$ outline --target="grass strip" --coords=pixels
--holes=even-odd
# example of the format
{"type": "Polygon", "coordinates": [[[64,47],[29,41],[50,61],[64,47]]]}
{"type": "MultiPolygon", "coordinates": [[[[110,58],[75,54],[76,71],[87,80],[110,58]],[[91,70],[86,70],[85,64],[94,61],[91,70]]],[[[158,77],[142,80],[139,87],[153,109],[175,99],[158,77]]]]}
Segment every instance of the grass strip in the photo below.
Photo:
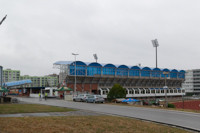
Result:
{"type": "Polygon", "coordinates": [[[121,103],[108,103],[106,104],[111,105],[123,106],[136,107],[148,108],[157,109],[169,110],[178,111],[190,112],[195,113],[200,113],[200,110],[194,110],[188,109],[174,108],[167,108],[156,106],[142,105],[129,104],[121,103]]]}
{"type": "Polygon", "coordinates": [[[49,112],[63,112],[74,111],[76,110],[62,107],[49,106],[47,105],[31,104],[0,104],[0,114],[8,114],[23,113],[34,113],[49,112]]]}

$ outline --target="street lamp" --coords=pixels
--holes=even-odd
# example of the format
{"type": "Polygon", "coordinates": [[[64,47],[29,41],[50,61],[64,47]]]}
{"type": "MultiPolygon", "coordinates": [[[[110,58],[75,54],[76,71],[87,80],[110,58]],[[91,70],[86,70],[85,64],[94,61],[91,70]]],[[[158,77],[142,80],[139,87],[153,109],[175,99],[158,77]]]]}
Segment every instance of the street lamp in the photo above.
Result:
{"type": "Polygon", "coordinates": [[[154,48],[155,46],[156,50],[156,69],[157,67],[157,47],[159,46],[157,39],[153,40],[151,40],[153,45],[154,48]]]}
{"type": "Polygon", "coordinates": [[[182,107],[184,110],[184,94],[182,94],[182,107]]]}
{"type": "Polygon", "coordinates": [[[169,72],[163,72],[163,73],[165,76],[165,86],[163,87],[165,91],[165,107],[167,108],[168,107],[167,98],[167,89],[168,89],[166,80],[167,78],[167,74],[168,76],[169,72]]]}
{"type": "MultiPolygon", "coordinates": [[[[76,56],[80,54],[78,54],[72,53],[73,56],[74,54],[75,60],[74,66],[75,68],[75,77],[74,88],[74,92],[76,95],[76,56]]],[[[73,93],[73,95],[74,95],[74,94],[73,93]]]]}

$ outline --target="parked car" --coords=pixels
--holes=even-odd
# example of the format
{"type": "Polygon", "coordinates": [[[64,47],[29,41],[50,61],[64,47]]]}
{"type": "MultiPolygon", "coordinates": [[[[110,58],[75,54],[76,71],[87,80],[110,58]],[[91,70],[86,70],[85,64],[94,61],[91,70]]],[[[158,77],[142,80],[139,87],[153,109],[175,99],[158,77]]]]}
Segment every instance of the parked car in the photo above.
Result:
{"type": "Polygon", "coordinates": [[[75,101],[83,102],[87,100],[85,99],[89,96],[92,96],[89,94],[81,94],[77,95],[77,96],[73,98],[73,101],[77,102],[75,101]]]}
{"type": "Polygon", "coordinates": [[[86,102],[96,103],[100,102],[98,103],[104,103],[105,101],[103,97],[99,95],[90,95],[92,96],[88,96],[88,99],[87,97],[86,102]]]}
{"type": "Polygon", "coordinates": [[[89,99],[87,98],[93,95],[89,94],[85,94],[83,98],[82,99],[83,102],[86,102],[86,99],[89,99]]]}

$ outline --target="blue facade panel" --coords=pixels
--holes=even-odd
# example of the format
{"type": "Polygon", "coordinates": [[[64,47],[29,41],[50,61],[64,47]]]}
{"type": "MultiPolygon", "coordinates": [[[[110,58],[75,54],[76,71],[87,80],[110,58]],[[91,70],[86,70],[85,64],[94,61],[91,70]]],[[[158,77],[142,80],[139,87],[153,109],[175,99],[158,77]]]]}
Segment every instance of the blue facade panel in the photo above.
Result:
{"type": "Polygon", "coordinates": [[[115,73],[115,69],[117,68],[112,68],[104,67],[103,70],[103,75],[113,75],[114,77],[115,73]]]}
{"type": "Polygon", "coordinates": [[[141,76],[144,77],[150,77],[150,72],[152,71],[148,70],[141,70],[141,76]]]}
{"type": "Polygon", "coordinates": [[[101,75],[101,67],[97,67],[89,66],[87,68],[87,74],[88,76],[101,75]]]}
{"type": "MultiPolygon", "coordinates": [[[[76,66],[76,75],[82,76],[86,75],[86,67],[84,66],[76,66]]],[[[70,66],[70,75],[75,75],[75,67],[74,66],[70,66]]]]}
{"type": "Polygon", "coordinates": [[[128,69],[124,69],[118,68],[117,71],[117,76],[128,76],[128,69]]]}
{"type": "Polygon", "coordinates": [[[177,78],[178,74],[177,72],[170,72],[170,78],[177,78]]]}
{"type": "Polygon", "coordinates": [[[130,69],[129,72],[129,76],[140,76],[140,70],[134,69],[130,69]]]}
{"type": "Polygon", "coordinates": [[[156,71],[154,69],[151,73],[151,77],[160,77],[161,75],[161,71],[156,71]]]}

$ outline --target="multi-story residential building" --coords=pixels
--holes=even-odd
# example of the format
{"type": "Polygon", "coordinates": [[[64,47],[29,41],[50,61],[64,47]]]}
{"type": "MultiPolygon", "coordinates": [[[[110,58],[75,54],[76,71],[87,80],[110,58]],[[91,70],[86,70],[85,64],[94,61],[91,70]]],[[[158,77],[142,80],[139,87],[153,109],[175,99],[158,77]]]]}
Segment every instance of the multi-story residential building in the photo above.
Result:
{"type": "Polygon", "coordinates": [[[5,69],[7,70],[3,70],[3,82],[7,82],[16,81],[20,80],[20,71],[18,70],[5,69]]]}
{"type": "Polygon", "coordinates": [[[3,68],[4,67],[0,66],[0,88],[2,86],[3,78],[3,68]]]}
{"type": "Polygon", "coordinates": [[[199,94],[200,94],[200,69],[194,69],[192,70],[187,70],[185,74],[185,81],[182,86],[183,86],[184,89],[185,87],[186,93],[199,94]]]}
{"type": "Polygon", "coordinates": [[[26,76],[22,76],[21,75],[20,80],[29,79],[32,81],[32,84],[26,85],[26,87],[54,87],[58,85],[58,79],[57,77],[49,76],[34,76],[24,75],[26,76]]]}
{"type": "Polygon", "coordinates": [[[58,76],[55,75],[55,74],[47,76],[31,76],[27,75],[23,76],[20,75],[20,71],[19,70],[15,70],[8,69],[4,70],[3,71],[3,81],[2,81],[3,83],[8,82],[17,81],[22,80],[29,79],[33,82],[30,84],[25,85],[25,87],[54,87],[58,85],[58,76]]]}

